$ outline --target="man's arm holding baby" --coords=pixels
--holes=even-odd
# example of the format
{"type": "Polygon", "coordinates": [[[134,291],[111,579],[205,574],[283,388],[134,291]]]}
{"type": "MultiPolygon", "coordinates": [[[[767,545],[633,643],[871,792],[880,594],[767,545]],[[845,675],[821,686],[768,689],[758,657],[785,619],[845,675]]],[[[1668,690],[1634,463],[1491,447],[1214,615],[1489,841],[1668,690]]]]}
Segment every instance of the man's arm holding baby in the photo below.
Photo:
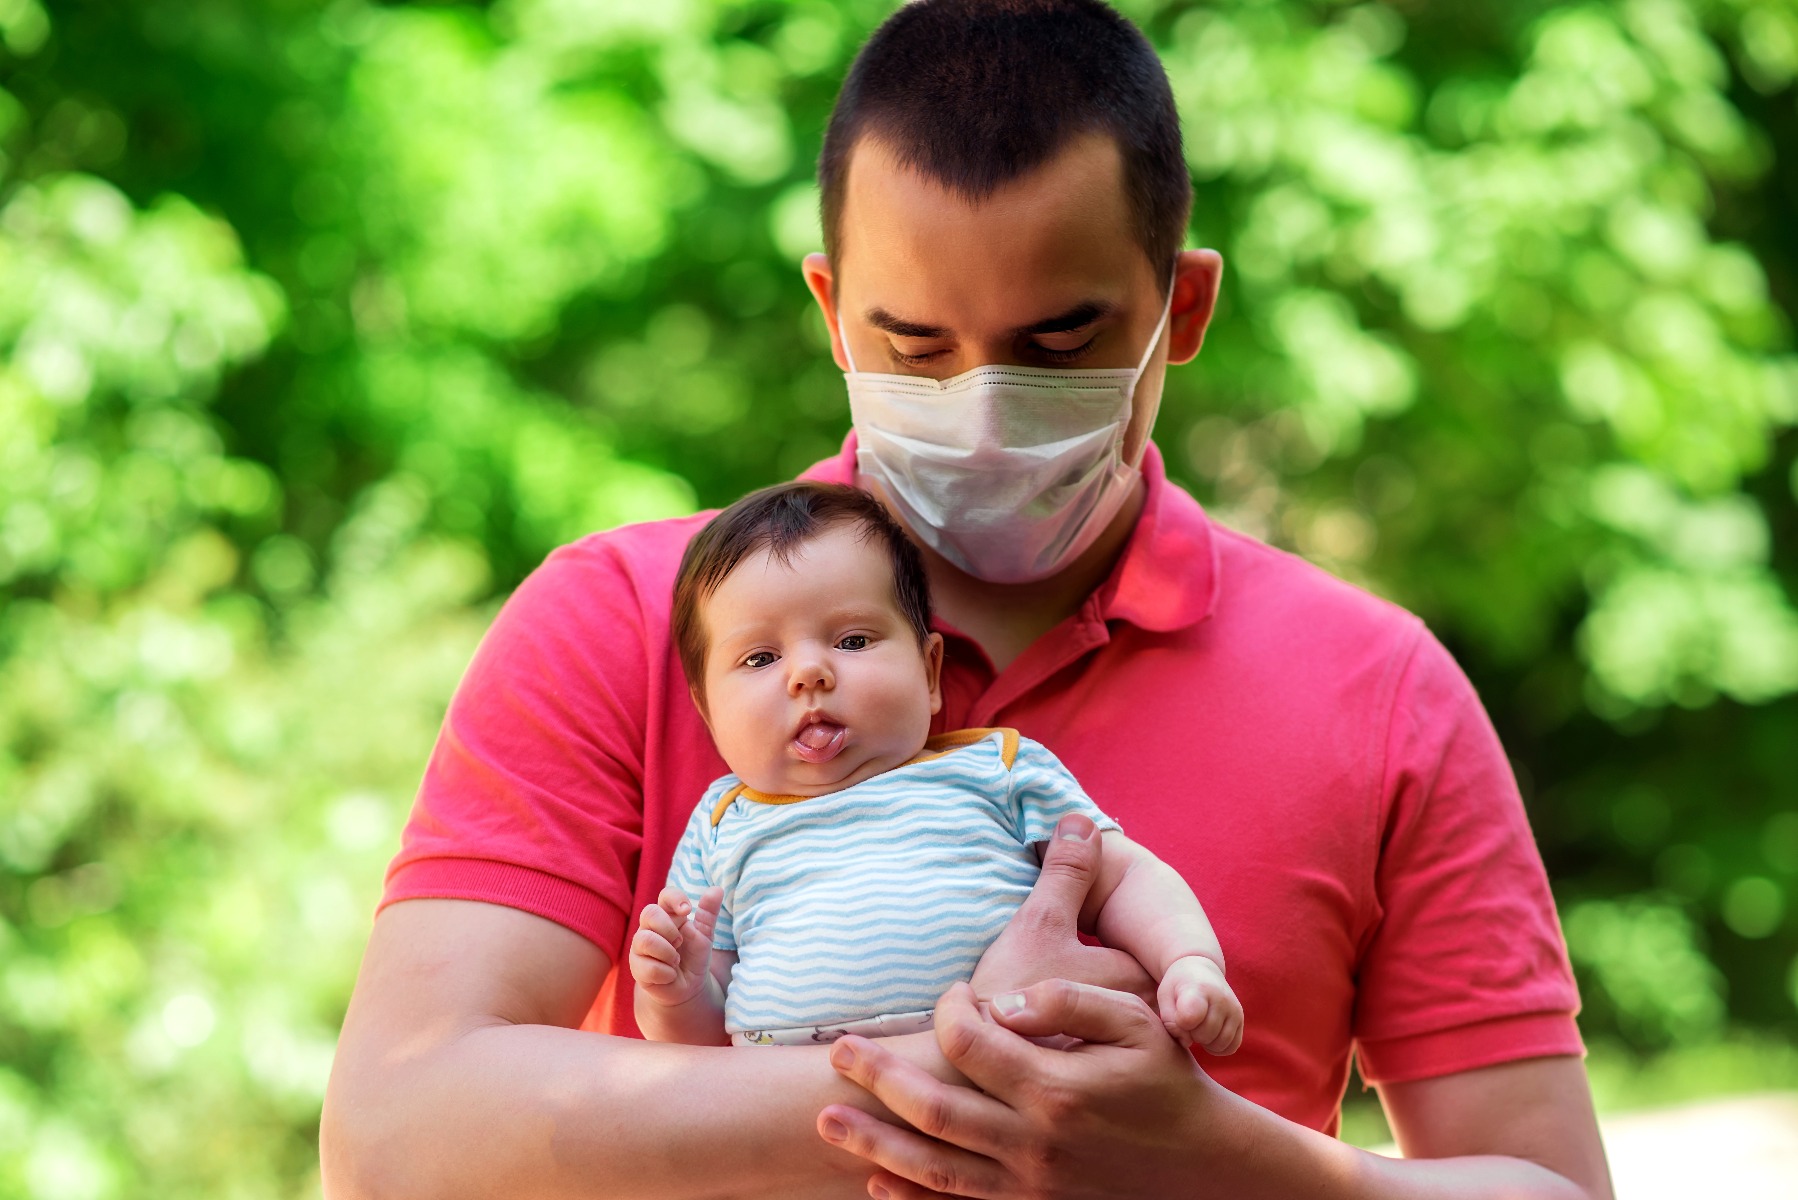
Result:
{"type": "MultiPolygon", "coordinates": [[[[820,1047],[769,1048],[753,1053],[587,1033],[577,1029],[612,965],[607,955],[584,938],[543,919],[507,907],[455,900],[413,900],[391,905],[378,917],[343,1032],[323,1114],[321,1148],[324,1190],[329,1200],[452,1200],[464,1197],[538,1198],[787,1196],[842,1197],[861,1195],[866,1165],[819,1140],[813,1130],[817,1111],[835,1101],[892,1120],[880,1102],[835,1076],[820,1047]]],[[[955,1079],[926,1035],[894,1040],[891,1049],[945,1079],[955,1079]]]]}
{"type": "MultiPolygon", "coordinates": [[[[1020,977],[1020,942],[1002,938],[982,961],[972,987],[958,984],[937,1004],[935,1035],[949,1058],[976,1086],[940,1085],[893,1051],[897,1039],[842,1038],[831,1048],[831,1064],[887,1103],[902,1121],[872,1120],[856,1109],[832,1106],[818,1115],[821,1136],[864,1157],[875,1173],[870,1182],[894,1200],[939,1200],[951,1196],[1223,1196],[1257,1200],[1609,1200],[1612,1194],[1581,1061],[1566,1055],[1516,1061],[1382,1088],[1382,1096],[1408,1159],[1381,1157],[1285,1119],[1216,1085],[1139,997],[1047,977],[1007,996],[1002,978],[1020,977]],[[1068,1035],[1086,1044],[1054,1051],[1027,1041],[1068,1035]],[[976,997],[1011,1001],[977,1008],[976,997]],[[1005,974],[981,978],[998,963],[1005,974]]],[[[1098,838],[1084,816],[1064,816],[1049,851],[1098,838]]],[[[1055,909],[1027,906],[1006,930],[1052,928],[1055,909]]],[[[1074,868],[1080,859],[1065,855],[1045,864],[1041,891],[1052,870],[1074,868]]]]}
{"type": "MultiPolygon", "coordinates": [[[[889,1121],[898,1119],[863,1088],[843,1079],[827,1062],[827,1047],[765,1047],[749,1051],[657,1043],[578,1030],[612,964],[589,940],[551,922],[511,908],[467,901],[418,899],[389,905],[377,919],[340,1042],[321,1122],[322,1179],[327,1200],[596,1197],[862,1197],[868,1163],[821,1140],[815,1131],[818,1111],[853,1109],[889,1121]]],[[[1075,917],[1098,860],[1098,845],[1066,841],[1049,855],[1037,886],[982,962],[981,976],[996,990],[1062,976],[1141,993],[1149,982],[1128,955],[1075,941],[1075,917]]],[[[966,1082],[942,1057],[933,1034],[882,1039],[888,1052],[946,1082],[966,1082]]]]}

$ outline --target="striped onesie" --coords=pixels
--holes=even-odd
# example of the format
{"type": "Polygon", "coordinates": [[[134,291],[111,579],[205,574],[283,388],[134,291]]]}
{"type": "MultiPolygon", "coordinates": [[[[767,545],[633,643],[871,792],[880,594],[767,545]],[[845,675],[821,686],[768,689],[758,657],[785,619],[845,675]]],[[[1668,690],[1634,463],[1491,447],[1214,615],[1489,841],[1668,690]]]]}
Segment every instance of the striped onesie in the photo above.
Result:
{"type": "Polygon", "coordinates": [[[1120,827],[1101,812],[1049,750],[1009,729],[975,729],[938,735],[910,762],[840,791],[808,798],[763,795],[728,774],[707,788],[676,848],[668,883],[695,897],[713,885],[724,889],[713,948],[739,955],[726,996],[725,1025],[736,1045],[831,1041],[845,1032],[884,1034],[928,1028],[931,1008],[950,984],[970,978],[977,962],[1031,890],[1040,870],[1032,844],[1049,840],[1060,817],[1080,811],[1103,830],[1120,827]]]}

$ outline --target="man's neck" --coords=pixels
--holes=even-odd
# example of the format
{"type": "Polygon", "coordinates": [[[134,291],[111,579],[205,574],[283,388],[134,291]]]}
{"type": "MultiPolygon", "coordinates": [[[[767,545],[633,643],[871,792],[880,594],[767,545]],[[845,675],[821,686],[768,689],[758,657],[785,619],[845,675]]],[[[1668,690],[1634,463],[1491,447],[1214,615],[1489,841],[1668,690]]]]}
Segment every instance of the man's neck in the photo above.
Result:
{"type": "Polygon", "coordinates": [[[948,624],[978,642],[1001,672],[1039,638],[1075,612],[1110,574],[1135,528],[1146,497],[1146,484],[1139,478],[1129,497],[1099,538],[1066,569],[1047,579],[1025,584],[998,584],[981,580],[964,572],[925,545],[921,546],[935,610],[948,624]]]}

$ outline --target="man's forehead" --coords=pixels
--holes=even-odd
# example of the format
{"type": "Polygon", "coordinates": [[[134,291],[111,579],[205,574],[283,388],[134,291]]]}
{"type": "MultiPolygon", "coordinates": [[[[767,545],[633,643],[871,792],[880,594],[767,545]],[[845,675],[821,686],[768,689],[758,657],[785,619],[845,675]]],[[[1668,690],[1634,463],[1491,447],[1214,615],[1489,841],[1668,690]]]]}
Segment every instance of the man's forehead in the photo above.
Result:
{"type": "Polygon", "coordinates": [[[1054,320],[1081,303],[1119,303],[1149,267],[1133,235],[1119,149],[1109,135],[1091,134],[1074,138],[1046,163],[981,198],[969,198],[905,165],[888,145],[873,137],[858,143],[850,163],[841,222],[841,302],[864,309],[878,308],[896,319],[934,323],[972,312],[1020,326],[1054,320]]]}

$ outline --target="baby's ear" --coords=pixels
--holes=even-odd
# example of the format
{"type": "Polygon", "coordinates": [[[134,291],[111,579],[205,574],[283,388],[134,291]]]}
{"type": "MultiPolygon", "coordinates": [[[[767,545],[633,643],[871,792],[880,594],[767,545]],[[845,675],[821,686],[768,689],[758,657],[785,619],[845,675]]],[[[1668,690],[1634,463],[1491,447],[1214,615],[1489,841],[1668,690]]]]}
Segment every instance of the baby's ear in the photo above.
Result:
{"type": "Polygon", "coordinates": [[[932,632],[927,635],[924,647],[924,655],[930,694],[930,711],[933,715],[939,712],[942,706],[942,694],[940,680],[945,651],[944,638],[938,633],[932,632]]]}
{"type": "Polygon", "coordinates": [[[689,694],[695,707],[707,729],[708,733],[712,733],[712,729],[708,711],[701,691],[696,685],[689,685],[689,694]]]}

